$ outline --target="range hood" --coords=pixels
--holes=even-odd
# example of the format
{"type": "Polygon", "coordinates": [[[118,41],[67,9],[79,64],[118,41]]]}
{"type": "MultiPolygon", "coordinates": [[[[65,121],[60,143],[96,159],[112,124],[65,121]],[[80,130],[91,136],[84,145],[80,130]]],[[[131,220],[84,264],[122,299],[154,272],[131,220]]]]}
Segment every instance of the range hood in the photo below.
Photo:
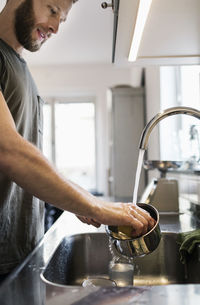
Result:
{"type": "Polygon", "coordinates": [[[153,0],[151,6],[145,26],[139,48],[137,59],[135,62],[128,62],[128,58],[137,17],[137,14],[140,0],[123,0],[121,1],[113,1],[113,5],[118,5],[118,9],[115,13],[113,31],[113,52],[112,57],[114,64],[133,65],[140,65],[144,66],[150,64],[168,65],[173,64],[200,64],[200,20],[199,16],[200,8],[200,0],[153,0]]]}

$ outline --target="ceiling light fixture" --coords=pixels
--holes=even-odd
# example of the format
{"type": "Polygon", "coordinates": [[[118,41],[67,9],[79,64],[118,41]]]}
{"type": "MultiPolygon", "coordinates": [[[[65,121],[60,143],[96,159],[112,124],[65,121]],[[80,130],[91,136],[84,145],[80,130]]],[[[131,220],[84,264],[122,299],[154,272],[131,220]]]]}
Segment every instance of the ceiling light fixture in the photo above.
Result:
{"type": "Polygon", "coordinates": [[[134,31],[129,55],[128,60],[132,62],[136,60],[143,32],[144,28],[148,15],[152,1],[153,0],[139,0],[139,4],[134,31]]]}

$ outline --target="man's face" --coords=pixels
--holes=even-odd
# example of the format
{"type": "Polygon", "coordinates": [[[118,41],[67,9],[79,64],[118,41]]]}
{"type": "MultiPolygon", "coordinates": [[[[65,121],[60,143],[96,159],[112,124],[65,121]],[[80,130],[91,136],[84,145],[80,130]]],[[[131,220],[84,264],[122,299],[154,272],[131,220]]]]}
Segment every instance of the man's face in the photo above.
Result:
{"type": "Polygon", "coordinates": [[[65,21],[67,15],[70,9],[72,4],[72,0],[24,0],[15,11],[15,21],[14,25],[16,37],[19,43],[26,49],[33,52],[39,50],[42,44],[50,37],[52,33],[57,33],[59,26],[61,22],[65,21]]]}

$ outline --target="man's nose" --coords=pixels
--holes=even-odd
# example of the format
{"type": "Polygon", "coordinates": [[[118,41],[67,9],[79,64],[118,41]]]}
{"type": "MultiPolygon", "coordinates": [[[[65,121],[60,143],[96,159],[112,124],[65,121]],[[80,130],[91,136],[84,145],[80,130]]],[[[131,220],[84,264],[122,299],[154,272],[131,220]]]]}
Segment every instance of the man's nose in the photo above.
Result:
{"type": "Polygon", "coordinates": [[[57,19],[55,19],[49,23],[49,32],[56,34],[58,32],[60,23],[60,21],[57,17],[57,19]]]}

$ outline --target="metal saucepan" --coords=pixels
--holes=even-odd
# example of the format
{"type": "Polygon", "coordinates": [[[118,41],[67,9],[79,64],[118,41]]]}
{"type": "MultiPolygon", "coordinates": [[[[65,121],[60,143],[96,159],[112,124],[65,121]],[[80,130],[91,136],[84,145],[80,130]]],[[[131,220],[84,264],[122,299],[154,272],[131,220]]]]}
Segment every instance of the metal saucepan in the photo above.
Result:
{"type": "Polygon", "coordinates": [[[114,245],[116,249],[121,255],[129,257],[143,256],[148,254],[152,252],[156,249],[159,244],[161,237],[161,233],[159,223],[159,214],[157,210],[152,205],[143,203],[138,203],[137,205],[141,208],[142,208],[149,212],[152,217],[156,220],[156,222],[153,228],[145,234],[139,237],[135,238],[131,238],[125,234],[121,232],[120,231],[118,226],[106,226],[106,230],[107,234],[111,237],[114,245]]]}

